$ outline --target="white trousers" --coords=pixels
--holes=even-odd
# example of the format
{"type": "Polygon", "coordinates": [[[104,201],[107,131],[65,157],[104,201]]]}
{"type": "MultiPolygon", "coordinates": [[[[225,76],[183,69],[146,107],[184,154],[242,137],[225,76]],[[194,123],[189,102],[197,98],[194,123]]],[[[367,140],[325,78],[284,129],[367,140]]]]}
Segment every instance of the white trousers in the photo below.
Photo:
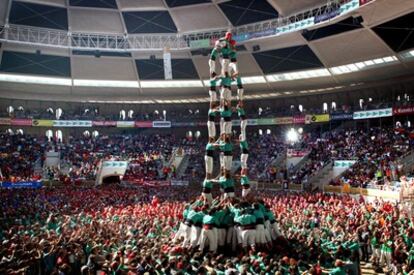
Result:
{"type": "Polygon", "coordinates": [[[381,264],[379,265],[384,265],[384,263],[386,264],[388,268],[391,266],[392,260],[392,253],[381,251],[381,255],[379,263],[381,264]]]}
{"type": "Polygon", "coordinates": [[[238,90],[237,88],[237,96],[239,101],[243,100],[244,90],[243,88],[239,88],[238,90]]]}
{"type": "Polygon", "coordinates": [[[209,62],[208,62],[210,70],[210,75],[216,71],[216,64],[215,60],[213,60],[209,59],[209,62]]]}
{"type": "Polygon", "coordinates": [[[174,242],[182,238],[184,238],[185,240],[186,234],[186,233],[188,226],[182,222],[181,222],[178,230],[175,235],[173,239],[173,243],[174,242]]]}
{"type": "Polygon", "coordinates": [[[256,245],[255,244],[256,236],[256,230],[252,229],[247,229],[249,230],[240,230],[240,232],[242,244],[243,247],[252,246],[256,245]]]}
{"type": "Polygon", "coordinates": [[[225,170],[231,170],[232,165],[232,161],[233,157],[231,156],[229,156],[223,155],[223,163],[225,170]]]}
{"type": "Polygon", "coordinates": [[[224,228],[218,228],[217,231],[217,238],[218,246],[224,246],[226,243],[226,229],[224,228]]]}
{"type": "Polygon", "coordinates": [[[247,164],[248,156],[250,155],[246,154],[243,154],[242,152],[240,159],[241,163],[241,167],[243,168],[247,168],[247,164]]]}
{"type": "Polygon", "coordinates": [[[212,193],[202,193],[202,194],[206,199],[209,204],[210,205],[211,205],[213,200],[212,193]]]}
{"type": "Polygon", "coordinates": [[[201,231],[200,240],[200,245],[199,249],[202,251],[203,251],[206,244],[208,245],[210,253],[211,252],[216,252],[217,248],[217,230],[216,228],[208,229],[204,229],[204,227],[201,231]]]}
{"type": "Polygon", "coordinates": [[[243,119],[245,120],[241,120],[240,129],[241,127],[240,131],[241,129],[242,140],[246,140],[246,131],[247,123],[248,123],[247,119],[243,119]]]}
{"type": "Polygon", "coordinates": [[[220,94],[221,100],[224,100],[231,101],[231,90],[227,88],[222,87],[224,88],[220,89],[220,94]]]}
{"type": "Polygon", "coordinates": [[[272,240],[276,240],[277,238],[277,237],[281,236],[281,234],[278,227],[276,222],[275,221],[272,225],[268,219],[266,222],[265,220],[265,228],[268,230],[269,234],[270,235],[272,240]]]}
{"type": "Polygon", "coordinates": [[[229,68],[230,67],[233,74],[237,74],[239,73],[238,68],[237,62],[232,62],[229,64],[229,68]]]}
{"type": "Polygon", "coordinates": [[[209,90],[210,100],[210,102],[216,102],[217,100],[217,92],[212,90],[209,90]]]}
{"type": "Polygon", "coordinates": [[[223,59],[225,58],[221,59],[222,73],[224,75],[229,72],[229,68],[230,60],[228,59],[223,59]]]}
{"type": "Polygon", "coordinates": [[[196,246],[198,245],[201,231],[201,227],[197,227],[193,225],[191,227],[191,236],[190,240],[191,246],[195,247],[196,246]]]}
{"type": "Polygon", "coordinates": [[[249,188],[247,189],[242,189],[242,197],[245,197],[250,193],[251,189],[249,188]]]}
{"type": "Polygon", "coordinates": [[[213,157],[205,155],[204,160],[205,158],[205,166],[206,172],[207,174],[211,174],[213,171],[213,157]]]}
{"type": "Polygon", "coordinates": [[[264,225],[262,224],[257,224],[256,227],[256,238],[255,240],[257,244],[263,244],[267,243],[265,231],[266,231],[264,225]]]}
{"type": "Polygon", "coordinates": [[[237,236],[237,228],[236,226],[232,226],[227,229],[226,240],[227,245],[231,245],[232,249],[232,251],[235,251],[237,246],[238,241],[237,236]]]}
{"type": "Polygon", "coordinates": [[[216,127],[214,121],[208,121],[207,124],[208,129],[208,133],[209,137],[215,137],[216,135],[216,127]]]}

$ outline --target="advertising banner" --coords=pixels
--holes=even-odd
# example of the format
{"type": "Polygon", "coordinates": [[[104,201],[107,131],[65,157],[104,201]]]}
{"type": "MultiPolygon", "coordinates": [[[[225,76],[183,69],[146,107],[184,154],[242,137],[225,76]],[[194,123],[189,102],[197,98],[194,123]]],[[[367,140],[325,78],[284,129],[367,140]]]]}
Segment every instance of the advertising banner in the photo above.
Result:
{"type": "Polygon", "coordinates": [[[310,18],[305,19],[298,22],[293,23],[277,28],[277,35],[280,35],[286,33],[292,32],[310,27],[314,25],[314,17],[310,17],[310,18]]]}
{"type": "Polygon", "coordinates": [[[171,186],[187,186],[189,185],[189,181],[185,180],[171,180],[171,186]]]}
{"type": "Polygon", "coordinates": [[[366,111],[362,111],[354,112],[353,117],[355,120],[360,119],[378,118],[383,117],[388,117],[392,116],[393,110],[392,112],[392,108],[385,108],[383,109],[372,110],[366,111]]]}
{"type": "Polygon", "coordinates": [[[356,163],[356,160],[335,160],[334,163],[334,167],[344,168],[348,168],[352,166],[356,163]]]}
{"type": "Polygon", "coordinates": [[[248,119],[247,125],[253,126],[260,125],[258,123],[258,119],[248,119]]]}
{"type": "Polygon", "coordinates": [[[134,128],[135,126],[135,122],[133,121],[117,121],[116,123],[116,127],[121,128],[134,128]]]}
{"type": "Polygon", "coordinates": [[[209,48],[210,46],[210,39],[201,39],[199,40],[191,40],[189,43],[190,48],[192,49],[205,48],[209,48]]]}
{"type": "Polygon", "coordinates": [[[6,182],[0,183],[0,186],[3,188],[30,188],[37,189],[42,187],[43,185],[41,181],[28,181],[26,182],[18,182],[14,183],[10,182],[6,182]]]}
{"type": "Polygon", "coordinates": [[[274,120],[274,124],[277,125],[293,124],[293,117],[278,117],[280,118],[276,118],[272,119],[274,120]]]}
{"type": "Polygon", "coordinates": [[[351,113],[346,113],[342,114],[331,114],[330,116],[330,120],[352,120],[353,118],[353,114],[351,113]]]}
{"type": "Polygon", "coordinates": [[[116,121],[92,121],[92,125],[94,126],[103,127],[115,127],[117,125],[116,121]]]}
{"type": "Polygon", "coordinates": [[[331,11],[320,15],[315,16],[314,21],[315,24],[317,24],[321,22],[329,20],[333,18],[334,18],[340,14],[340,9],[338,8],[336,9],[331,11]]]}
{"type": "Polygon", "coordinates": [[[92,121],[82,120],[54,120],[53,123],[53,127],[92,127],[92,121]]]}
{"type": "Polygon", "coordinates": [[[306,116],[304,115],[295,115],[297,116],[293,116],[293,123],[296,124],[305,124],[306,118],[306,116]]]}
{"type": "Polygon", "coordinates": [[[296,150],[292,149],[288,149],[287,152],[287,156],[288,158],[295,157],[302,157],[306,156],[309,152],[308,151],[296,150]]]}
{"type": "Polygon", "coordinates": [[[11,119],[11,125],[18,126],[32,126],[32,119],[11,119]]]}
{"type": "Polygon", "coordinates": [[[152,127],[155,128],[171,128],[171,122],[169,121],[153,121],[152,123],[152,127]]]}
{"type": "Polygon", "coordinates": [[[360,0],[353,0],[349,2],[342,5],[341,4],[340,11],[340,15],[347,13],[356,9],[359,8],[360,4],[360,0]]]}
{"type": "Polygon", "coordinates": [[[317,115],[312,115],[311,118],[311,123],[330,122],[329,121],[330,119],[329,114],[321,114],[317,115]]]}
{"type": "Polygon", "coordinates": [[[232,120],[232,124],[233,128],[235,126],[240,126],[241,123],[240,120],[232,120]]]}
{"type": "Polygon", "coordinates": [[[52,120],[44,120],[40,119],[38,120],[33,120],[32,122],[32,126],[49,127],[53,127],[54,121],[52,120]]]}
{"type": "Polygon", "coordinates": [[[151,122],[153,121],[135,121],[135,127],[138,128],[152,128],[153,123],[151,122]]]}
{"type": "Polygon", "coordinates": [[[257,125],[274,125],[275,123],[273,118],[265,118],[261,119],[257,119],[257,125]]]}
{"type": "Polygon", "coordinates": [[[0,125],[11,125],[11,119],[9,118],[0,118],[0,125]]]}
{"type": "Polygon", "coordinates": [[[403,115],[414,114],[414,106],[406,106],[404,107],[394,107],[393,110],[393,115],[403,115]]]}

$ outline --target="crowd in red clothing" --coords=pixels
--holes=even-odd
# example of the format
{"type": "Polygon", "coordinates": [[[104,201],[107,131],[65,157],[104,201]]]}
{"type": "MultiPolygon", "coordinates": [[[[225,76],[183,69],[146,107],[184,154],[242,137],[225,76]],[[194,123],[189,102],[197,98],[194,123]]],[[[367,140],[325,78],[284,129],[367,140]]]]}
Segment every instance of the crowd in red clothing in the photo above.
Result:
{"type": "Polygon", "coordinates": [[[376,200],[370,203],[362,199],[318,193],[291,194],[268,192],[260,192],[255,194],[271,207],[284,238],[283,246],[276,244],[272,250],[252,251],[247,254],[231,255],[221,251],[213,254],[182,247],[172,241],[179,224],[186,203],[197,196],[200,187],[168,187],[153,190],[118,186],[107,186],[96,189],[65,187],[57,188],[5,190],[0,193],[0,242],[0,274],[95,274],[98,270],[106,274],[172,274],[176,273],[187,274],[225,273],[229,274],[321,274],[321,268],[335,268],[332,274],[358,273],[360,261],[370,262],[378,269],[407,274],[414,268],[414,221],[402,205],[376,200]]]}

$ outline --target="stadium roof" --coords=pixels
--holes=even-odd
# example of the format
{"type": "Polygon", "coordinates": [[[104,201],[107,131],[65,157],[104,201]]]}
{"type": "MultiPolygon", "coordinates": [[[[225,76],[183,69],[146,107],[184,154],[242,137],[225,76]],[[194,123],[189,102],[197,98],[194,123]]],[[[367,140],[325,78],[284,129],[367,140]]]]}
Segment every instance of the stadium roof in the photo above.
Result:
{"type": "MultiPolygon", "coordinates": [[[[241,42],[243,46],[238,53],[239,69],[244,80],[247,93],[275,97],[316,90],[320,92],[333,91],[353,85],[362,85],[381,80],[413,76],[414,62],[414,0],[376,0],[353,11],[305,29],[241,42]]],[[[208,90],[208,50],[183,48],[171,51],[173,81],[164,80],[161,49],[113,51],[96,51],[92,49],[70,48],[34,45],[29,43],[16,43],[3,38],[0,48],[0,97],[7,98],[69,100],[108,100],[141,101],[152,98],[173,99],[180,96],[191,98],[205,98],[208,90]]],[[[139,0],[34,0],[16,1],[0,0],[0,26],[44,28],[50,31],[125,35],[168,34],[179,35],[196,31],[221,30],[268,20],[276,20],[323,6],[327,0],[304,0],[300,1],[280,0],[139,0]]]]}

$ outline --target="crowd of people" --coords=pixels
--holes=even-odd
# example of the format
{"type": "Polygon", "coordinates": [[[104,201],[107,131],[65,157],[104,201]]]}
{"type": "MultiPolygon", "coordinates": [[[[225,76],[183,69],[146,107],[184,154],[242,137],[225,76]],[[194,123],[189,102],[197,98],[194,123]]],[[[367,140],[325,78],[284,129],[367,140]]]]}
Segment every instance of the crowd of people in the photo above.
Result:
{"type": "Polygon", "coordinates": [[[346,131],[341,139],[345,141],[334,152],[334,159],[347,159],[356,160],[355,164],[341,176],[330,184],[341,185],[346,183],[354,187],[361,187],[365,188],[369,185],[389,185],[393,181],[398,181],[402,173],[402,165],[399,161],[400,158],[411,151],[414,144],[407,133],[400,129],[384,128],[371,128],[367,131],[360,130],[346,131]]]}
{"type": "MultiPolygon", "coordinates": [[[[328,270],[333,274],[360,274],[360,262],[371,263],[376,272],[385,271],[394,274],[412,274],[414,266],[414,222],[408,211],[399,204],[376,200],[369,202],[364,199],[318,193],[293,193],[257,192],[251,201],[229,200],[217,201],[217,206],[229,207],[234,213],[241,209],[241,215],[247,215],[247,208],[264,208],[277,225],[277,237],[265,245],[254,247],[254,240],[235,252],[220,246],[215,249],[201,247],[195,242],[183,245],[180,238],[181,223],[187,219],[194,219],[194,211],[205,211],[205,216],[216,215],[200,199],[194,200],[200,191],[198,186],[151,189],[123,186],[107,186],[98,188],[64,187],[56,188],[4,190],[0,193],[1,222],[0,227],[0,274],[97,274],[159,274],[320,274],[328,270]]],[[[261,224],[261,216],[259,212],[253,227],[248,227],[249,232],[257,233],[256,226],[261,224]]],[[[234,219],[239,226],[249,219],[234,219]]],[[[202,219],[205,225],[212,224],[210,218],[202,219]]],[[[214,227],[206,226],[204,231],[221,226],[214,223],[214,227]]]]}
{"type": "Polygon", "coordinates": [[[40,160],[40,165],[42,165],[43,156],[42,153],[44,150],[42,142],[34,137],[27,135],[18,135],[0,134],[0,181],[25,181],[37,179],[42,175],[35,175],[35,163],[40,160]]]}
{"type": "MultiPolygon", "coordinates": [[[[71,182],[82,180],[95,180],[100,162],[107,160],[127,160],[131,163],[124,178],[131,180],[158,180],[175,178],[177,170],[169,163],[174,148],[179,148],[188,158],[186,168],[180,175],[181,179],[193,179],[198,180],[204,177],[204,138],[186,137],[180,138],[173,135],[156,134],[118,135],[105,135],[97,137],[69,137],[63,141],[50,141],[43,137],[38,137],[25,134],[2,134],[0,146],[0,168],[2,180],[11,182],[37,180],[43,177],[49,179],[58,179],[71,182]],[[60,167],[50,168],[43,174],[35,172],[35,164],[42,167],[47,151],[55,151],[60,153],[60,167]]],[[[249,139],[250,152],[255,155],[254,161],[249,159],[249,173],[254,180],[269,180],[281,183],[287,182],[297,184],[307,183],[309,179],[327,165],[333,165],[334,160],[356,160],[355,164],[339,177],[332,180],[329,184],[336,185],[350,184],[355,187],[366,187],[370,185],[389,185],[402,175],[402,165],[398,160],[413,148],[413,143],[408,134],[402,130],[387,127],[355,130],[341,129],[319,134],[309,133],[303,136],[301,141],[293,147],[285,142],[284,137],[278,134],[262,134],[254,133],[249,139]],[[302,164],[289,167],[274,166],[273,161],[291,147],[309,153],[302,164]]],[[[239,155],[239,148],[234,146],[234,155],[239,155]]],[[[235,169],[235,175],[239,174],[239,170],[235,169]]]]}

